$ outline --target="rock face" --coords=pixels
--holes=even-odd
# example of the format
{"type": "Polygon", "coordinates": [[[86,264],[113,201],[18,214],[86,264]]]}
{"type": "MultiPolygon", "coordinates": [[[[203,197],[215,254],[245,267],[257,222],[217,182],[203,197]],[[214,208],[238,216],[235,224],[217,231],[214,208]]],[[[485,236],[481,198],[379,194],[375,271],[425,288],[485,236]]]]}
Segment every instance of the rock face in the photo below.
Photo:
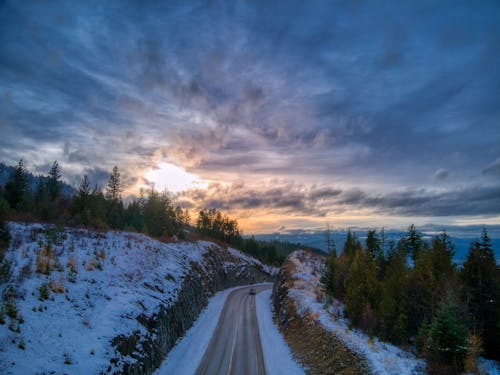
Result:
{"type": "Polygon", "coordinates": [[[176,300],[173,304],[167,307],[161,305],[159,313],[149,317],[142,315],[136,318],[145,328],[149,332],[146,336],[136,333],[130,336],[116,336],[112,343],[118,352],[125,357],[132,358],[132,362],[122,362],[114,372],[133,375],[150,374],[158,367],[179,338],[190,328],[208,302],[208,298],[216,292],[236,286],[256,283],[273,281],[273,276],[257,262],[248,262],[244,259],[233,255],[228,251],[215,246],[203,255],[203,264],[192,263],[192,273],[185,278],[176,300]]]}
{"type": "Polygon", "coordinates": [[[234,286],[273,280],[274,270],[233,249],[227,249],[205,241],[183,242],[162,242],[137,233],[117,231],[98,232],[75,228],[60,228],[50,224],[9,222],[11,238],[7,249],[0,260],[0,374],[52,373],[127,374],[150,374],[157,368],[176,342],[191,326],[214,293],[234,286]]]}
{"type": "Polygon", "coordinates": [[[280,270],[273,289],[272,298],[277,322],[296,359],[307,369],[307,373],[316,375],[339,374],[359,375],[369,373],[368,369],[363,358],[345,346],[339,338],[324,329],[309,313],[299,314],[295,303],[289,294],[289,290],[293,287],[296,280],[293,275],[295,270],[292,264],[288,259],[280,270]]]}

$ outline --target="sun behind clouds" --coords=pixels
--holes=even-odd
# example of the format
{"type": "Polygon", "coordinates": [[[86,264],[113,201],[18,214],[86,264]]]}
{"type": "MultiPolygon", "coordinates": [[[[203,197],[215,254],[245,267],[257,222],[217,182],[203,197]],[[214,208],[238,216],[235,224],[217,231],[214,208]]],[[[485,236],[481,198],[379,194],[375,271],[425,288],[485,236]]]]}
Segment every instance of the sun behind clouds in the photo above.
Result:
{"type": "Polygon", "coordinates": [[[150,170],[145,173],[144,178],[147,182],[154,185],[156,189],[161,191],[166,189],[171,192],[176,193],[192,188],[206,187],[207,183],[202,180],[196,175],[188,172],[182,168],[173,164],[162,162],[157,167],[150,170]]]}

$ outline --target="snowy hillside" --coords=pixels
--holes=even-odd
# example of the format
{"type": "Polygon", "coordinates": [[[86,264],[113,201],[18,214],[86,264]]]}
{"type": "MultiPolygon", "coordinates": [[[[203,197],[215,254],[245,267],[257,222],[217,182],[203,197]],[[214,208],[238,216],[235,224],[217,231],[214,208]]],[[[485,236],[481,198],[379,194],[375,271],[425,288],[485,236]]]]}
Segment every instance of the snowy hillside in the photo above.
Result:
{"type": "MultiPolygon", "coordinates": [[[[34,372],[83,374],[109,372],[134,359],[122,355],[115,349],[117,337],[146,336],[155,334],[147,330],[147,319],[175,301],[183,280],[191,273],[195,264],[198,269],[206,267],[203,256],[216,246],[207,242],[165,244],[139,234],[119,232],[92,232],[84,230],[68,229],[59,232],[55,228],[34,224],[10,223],[12,239],[5,258],[10,267],[5,277],[6,265],[2,269],[2,323],[0,327],[0,374],[25,374],[34,372]]],[[[232,251],[242,262],[246,262],[245,258],[236,251],[232,251]]]]}
{"type": "Polygon", "coordinates": [[[411,374],[424,373],[425,363],[421,360],[417,359],[413,355],[390,344],[369,338],[366,334],[349,328],[349,322],[343,318],[343,306],[337,301],[326,309],[323,300],[324,294],[320,280],[323,267],[323,258],[307,252],[299,250],[291,254],[288,260],[293,265],[292,275],[293,283],[288,292],[295,304],[299,314],[303,315],[307,314],[344,342],[347,347],[363,356],[374,374],[411,374]]]}
{"type": "MultiPolygon", "coordinates": [[[[311,318],[337,337],[348,347],[365,358],[372,373],[380,375],[392,374],[396,375],[425,374],[425,361],[408,352],[388,343],[380,341],[376,338],[371,338],[363,332],[351,328],[349,320],[344,317],[344,304],[334,299],[332,303],[327,305],[325,301],[325,294],[320,280],[324,264],[324,258],[315,254],[306,251],[298,250],[288,256],[287,265],[290,269],[292,282],[288,286],[288,296],[292,299],[299,314],[311,318]]],[[[480,358],[480,371],[484,374],[500,374],[500,368],[498,362],[480,358]]]]}

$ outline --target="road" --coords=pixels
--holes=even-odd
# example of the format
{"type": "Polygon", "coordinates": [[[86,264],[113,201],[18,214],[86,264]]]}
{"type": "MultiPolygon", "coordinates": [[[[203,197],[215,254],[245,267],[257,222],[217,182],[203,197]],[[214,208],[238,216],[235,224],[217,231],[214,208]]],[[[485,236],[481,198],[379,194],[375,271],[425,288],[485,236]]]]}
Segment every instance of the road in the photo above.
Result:
{"type": "MultiPolygon", "coordinates": [[[[249,294],[250,286],[233,291],[228,295],[213,336],[197,370],[195,375],[266,375],[255,307],[255,296],[249,294]]],[[[270,288],[272,284],[254,286],[257,293],[270,288]]]]}

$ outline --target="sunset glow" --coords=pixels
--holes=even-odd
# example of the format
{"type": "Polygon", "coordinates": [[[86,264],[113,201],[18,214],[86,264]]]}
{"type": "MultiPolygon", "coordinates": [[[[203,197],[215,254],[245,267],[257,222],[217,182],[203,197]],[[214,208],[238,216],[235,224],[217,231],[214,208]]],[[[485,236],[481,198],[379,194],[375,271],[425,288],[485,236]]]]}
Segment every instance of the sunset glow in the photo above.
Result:
{"type": "Polygon", "coordinates": [[[206,183],[201,181],[199,177],[193,174],[186,172],[184,169],[169,163],[160,163],[158,167],[150,170],[145,174],[145,178],[149,184],[152,184],[156,189],[161,191],[166,190],[176,193],[193,188],[202,188],[206,186],[206,183]]]}
{"type": "Polygon", "coordinates": [[[499,104],[500,62],[500,6],[498,1],[465,2],[435,1],[387,2],[334,0],[325,2],[191,2],[78,2],[77,6],[7,0],[0,8],[1,35],[5,35],[0,52],[0,161],[13,166],[21,157],[33,174],[46,173],[55,159],[61,164],[63,180],[76,187],[86,173],[92,186],[105,187],[112,167],[118,166],[123,180],[123,198],[137,196],[140,186],[173,192],[178,203],[194,212],[213,206],[237,218],[246,233],[268,231],[283,227],[324,227],[326,222],[342,226],[391,226],[403,228],[409,223],[500,224],[500,108],[499,104]]]}

